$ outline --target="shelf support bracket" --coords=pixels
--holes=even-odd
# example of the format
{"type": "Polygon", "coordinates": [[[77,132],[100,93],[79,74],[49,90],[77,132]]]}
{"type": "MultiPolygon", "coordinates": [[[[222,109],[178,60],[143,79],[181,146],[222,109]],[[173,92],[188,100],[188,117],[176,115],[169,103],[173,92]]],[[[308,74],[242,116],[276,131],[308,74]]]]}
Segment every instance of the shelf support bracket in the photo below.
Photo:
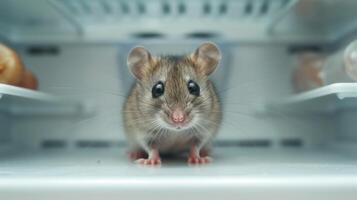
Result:
{"type": "Polygon", "coordinates": [[[78,20],[76,20],[74,16],[67,11],[57,0],[48,0],[48,1],[52,6],[52,7],[60,13],[67,21],[67,22],[73,26],[78,36],[80,36],[84,35],[84,30],[81,24],[78,20]]]}
{"type": "Polygon", "coordinates": [[[274,34],[276,26],[277,26],[282,19],[284,19],[285,16],[288,15],[291,10],[296,6],[299,1],[300,0],[292,0],[287,4],[289,5],[286,5],[285,9],[275,15],[272,20],[268,23],[267,27],[267,31],[268,35],[270,35],[274,34]]]}

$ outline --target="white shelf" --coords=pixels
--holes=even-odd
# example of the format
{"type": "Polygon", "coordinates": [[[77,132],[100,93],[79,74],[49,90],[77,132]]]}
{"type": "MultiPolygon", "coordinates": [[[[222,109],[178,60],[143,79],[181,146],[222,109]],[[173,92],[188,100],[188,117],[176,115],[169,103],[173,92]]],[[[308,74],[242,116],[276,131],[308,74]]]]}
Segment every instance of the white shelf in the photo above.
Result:
{"type": "Polygon", "coordinates": [[[5,113],[11,115],[73,115],[89,113],[91,109],[89,106],[80,102],[65,99],[41,92],[22,88],[14,86],[4,84],[0,84],[0,113],[5,113]]]}
{"type": "Polygon", "coordinates": [[[88,148],[72,150],[50,149],[33,152],[32,151],[8,153],[0,155],[0,199],[23,199],[24,194],[41,199],[100,199],[104,197],[108,199],[163,199],[180,199],[172,197],[176,194],[182,194],[187,199],[197,199],[202,196],[206,199],[216,199],[223,196],[227,199],[236,199],[243,196],[247,199],[279,199],[278,196],[291,197],[286,199],[311,199],[311,194],[315,193],[324,196],[324,191],[328,191],[328,199],[340,199],[341,195],[355,195],[357,184],[357,158],[352,154],[325,149],[287,149],[283,151],[280,149],[221,147],[215,149],[213,156],[215,161],[211,164],[205,166],[189,167],[186,163],[186,157],[175,159],[163,159],[162,167],[145,167],[131,164],[126,157],[124,148],[88,148]]]}
{"type": "Polygon", "coordinates": [[[272,110],[278,110],[286,112],[297,113],[333,113],[339,110],[350,108],[357,108],[357,83],[337,83],[319,88],[299,94],[280,100],[266,106],[267,111],[272,110]]]}

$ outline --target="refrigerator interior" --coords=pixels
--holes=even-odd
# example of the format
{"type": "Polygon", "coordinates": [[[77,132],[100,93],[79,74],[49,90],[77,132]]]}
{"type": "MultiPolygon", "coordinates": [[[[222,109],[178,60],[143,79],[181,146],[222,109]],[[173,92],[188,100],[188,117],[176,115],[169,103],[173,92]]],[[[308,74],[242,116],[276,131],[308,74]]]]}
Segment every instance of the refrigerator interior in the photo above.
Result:
{"type": "Polygon", "coordinates": [[[17,50],[26,65],[38,77],[40,85],[39,92],[0,84],[0,197],[20,197],[27,194],[37,198],[68,199],[105,197],[110,200],[119,197],[136,198],[149,197],[178,199],[175,193],[191,194],[191,198],[216,198],[229,191],[232,199],[238,196],[242,199],[263,198],[267,199],[284,195],[289,199],[300,199],[317,195],[325,199],[336,199],[354,194],[354,189],[357,185],[356,111],[357,83],[337,83],[299,94],[294,94],[291,81],[291,75],[294,69],[294,53],[303,50],[315,50],[332,53],[354,39],[357,15],[353,8],[357,6],[356,1],[306,0],[245,0],[191,1],[185,0],[163,1],[129,1],[37,0],[31,1],[5,0],[0,2],[0,41],[17,50]],[[215,140],[213,154],[214,162],[206,166],[188,167],[185,157],[163,158],[163,165],[159,168],[143,167],[132,164],[127,158],[121,111],[124,100],[134,80],[126,67],[126,57],[129,50],[136,45],[143,45],[156,54],[179,54],[191,52],[202,42],[209,40],[217,43],[223,55],[219,68],[212,77],[216,85],[223,107],[223,123],[215,140]]]}

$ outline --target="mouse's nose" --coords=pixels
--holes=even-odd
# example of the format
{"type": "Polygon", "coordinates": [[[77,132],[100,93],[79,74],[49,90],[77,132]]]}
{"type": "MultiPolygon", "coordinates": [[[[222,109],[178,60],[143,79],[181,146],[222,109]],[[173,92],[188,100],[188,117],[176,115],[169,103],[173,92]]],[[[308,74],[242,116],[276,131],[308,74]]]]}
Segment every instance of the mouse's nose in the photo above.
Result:
{"type": "Polygon", "coordinates": [[[173,111],[171,115],[171,118],[174,123],[180,123],[184,122],[186,117],[185,118],[185,113],[181,110],[183,109],[177,109],[173,110],[173,111]]]}

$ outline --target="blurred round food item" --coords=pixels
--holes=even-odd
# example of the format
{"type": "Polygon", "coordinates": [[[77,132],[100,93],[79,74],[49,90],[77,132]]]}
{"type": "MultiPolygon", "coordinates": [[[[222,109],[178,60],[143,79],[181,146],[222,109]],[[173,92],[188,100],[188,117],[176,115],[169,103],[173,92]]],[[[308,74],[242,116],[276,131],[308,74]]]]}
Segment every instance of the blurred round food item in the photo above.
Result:
{"type": "Polygon", "coordinates": [[[0,83],[9,84],[19,86],[22,81],[22,78],[24,74],[24,68],[21,60],[17,54],[11,49],[0,43],[0,83]]]}
{"type": "Polygon", "coordinates": [[[336,83],[342,83],[357,82],[357,39],[356,41],[351,42],[345,47],[327,56],[323,56],[323,54],[313,53],[301,53],[297,58],[297,66],[293,76],[293,84],[296,91],[299,92],[308,90],[316,88],[325,85],[336,83]]]}
{"type": "Polygon", "coordinates": [[[19,86],[30,89],[37,90],[38,86],[38,81],[34,74],[29,71],[30,70],[25,70],[21,84],[19,86]]]}
{"type": "Polygon", "coordinates": [[[324,85],[324,82],[321,75],[321,70],[324,64],[324,60],[322,56],[320,54],[308,52],[309,53],[304,53],[298,56],[298,59],[296,69],[294,72],[293,77],[293,85],[296,92],[300,92],[320,87],[324,85]]]}
{"type": "Polygon", "coordinates": [[[355,81],[357,81],[357,40],[348,45],[344,53],[344,58],[345,66],[344,64],[345,70],[346,72],[349,77],[355,81]]]}

